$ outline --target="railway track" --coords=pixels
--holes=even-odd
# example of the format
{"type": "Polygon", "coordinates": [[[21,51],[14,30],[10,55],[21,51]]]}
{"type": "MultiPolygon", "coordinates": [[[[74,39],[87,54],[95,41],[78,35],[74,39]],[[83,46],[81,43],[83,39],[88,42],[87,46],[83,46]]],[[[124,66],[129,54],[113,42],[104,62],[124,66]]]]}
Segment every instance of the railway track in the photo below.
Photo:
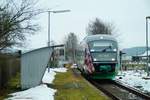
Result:
{"type": "Polygon", "coordinates": [[[89,81],[99,89],[105,93],[107,95],[114,100],[150,100],[150,96],[143,93],[139,91],[138,90],[123,84],[118,81],[103,80],[99,81],[91,80],[87,80],[89,81]]]}
{"type": "MultiPolygon", "coordinates": [[[[87,77],[87,76],[81,75],[85,77],[85,79],[91,83],[97,88],[101,91],[102,91],[112,99],[115,100],[150,100],[150,96],[134,88],[127,85],[123,84],[117,80],[98,80],[100,81],[96,80],[92,80],[87,77]]],[[[80,72],[76,69],[73,69],[73,73],[77,76],[78,76],[82,73],[78,73],[80,72]]]]}

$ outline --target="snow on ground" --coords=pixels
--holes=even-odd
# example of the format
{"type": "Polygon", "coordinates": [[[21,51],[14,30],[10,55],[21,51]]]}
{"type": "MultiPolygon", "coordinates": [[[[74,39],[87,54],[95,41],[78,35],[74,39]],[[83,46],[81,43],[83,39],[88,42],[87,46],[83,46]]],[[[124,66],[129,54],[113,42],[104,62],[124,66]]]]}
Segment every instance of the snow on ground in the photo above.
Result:
{"type": "Polygon", "coordinates": [[[76,64],[74,64],[70,67],[73,68],[77,68],[79,66],[76,64]]]}
{"type": "MultiPolygon", "coordinates": [[[[12,97],[11,97],[5,100],[54,100],[54,95],[57,90],[52,89],[48,87],[47,86],[46,84],[42,84],[40,85],[35,87],[22,91],[10,94],[12,97]]],[[[65,72],[68,70],[65,68],[50,68],[49,73],[47,68],[46,70],[42,80],[43,83],[47,83],[51,84],[55,78],[56,72],[65,72]]]]}
{"type": "Polygon", "coordinates": [[[52,71],[59,72],[66,72],[68,70],[65,68],[51,68],[52,71]]]}
{"type": "Polygon", "coordinates": [[[48,69],[46,69],[45,73],[42,79],[42,82],[45,83],[50,83],[48,84],[52,83],[55,77],[56,73],[52,70],[50,69],[48,73],[48,69]]]}
{"type": "Polygon", "coordinates": [[[54,80],[56,73],[57,72],[66,72],[68,70],[65,68],[51,68],[50,67],[49,72],[47,68],[46,71],[43,77],[42,82],[45,83],[50,83],[48,84],[52,83],[53,79],[54,80]]]}
{"type": "Polygon", "coordinates": [[[54,100],[54,97],[53,97],[56,91],[57,90],[52,89],[47,87],[47,85],[43,84],[40,85],[33,88],[31,88],[27,90],[19,92],[13,93],[10,95],[14,96],[7,99],[8,100],[54,100]]]}
{"type": "Polygon", "coordinates": [[[145,72],[142,70],[136,70],[138,71],[132,70],[134,71],[127,71],[119,72],[118,76],[115,78],[120,80],[118,81],[122,81],[120,82],[127,84],[132,87],[135,87],[139,89],[144,92],[150,92],[150,79],[146,79],[148,80],[142,78],[146,77],[146,72],[145,72]],[[119,77],[122,77],[122,79],[119,79],[119,77]]]}

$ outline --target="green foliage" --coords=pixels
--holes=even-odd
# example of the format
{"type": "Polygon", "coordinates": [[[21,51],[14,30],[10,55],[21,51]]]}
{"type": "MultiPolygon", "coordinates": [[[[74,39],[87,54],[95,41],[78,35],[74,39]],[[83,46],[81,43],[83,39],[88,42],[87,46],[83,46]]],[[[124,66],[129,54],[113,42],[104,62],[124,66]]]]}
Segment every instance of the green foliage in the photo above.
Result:
{"type": "Polygon", "coordinates": [[[56,58],[54,61],[50,61],[49,64],[50,67],[58,67],[58,60],[56,58]]]}

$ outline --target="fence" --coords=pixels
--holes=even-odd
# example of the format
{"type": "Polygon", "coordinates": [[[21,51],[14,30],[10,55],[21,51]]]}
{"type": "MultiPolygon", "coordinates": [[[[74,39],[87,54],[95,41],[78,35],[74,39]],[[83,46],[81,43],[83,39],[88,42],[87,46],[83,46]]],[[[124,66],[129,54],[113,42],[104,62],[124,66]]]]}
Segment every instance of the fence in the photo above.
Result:
{"type": "Polygon", "coordinates": [[[20,71],[20,58],[16,55],[4,54],[0,54],[0,88],[5,87],[6,86],[8,81],[12,76],[16,75],[16,73],[20,71]]]}

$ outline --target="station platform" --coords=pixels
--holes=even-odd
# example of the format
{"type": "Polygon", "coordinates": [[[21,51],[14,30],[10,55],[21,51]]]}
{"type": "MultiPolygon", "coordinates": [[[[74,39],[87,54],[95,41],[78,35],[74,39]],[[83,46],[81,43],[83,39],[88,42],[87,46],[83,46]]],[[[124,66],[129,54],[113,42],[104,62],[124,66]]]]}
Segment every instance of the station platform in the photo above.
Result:
{"type": "Polygon", "coordinates": [[[95,87],[91,84],[85,79],[82,77],[80,71],[74,68],[68,68],[67,67],[68,71],[64,73],[58,73],[56,74],[55,79],[53,82],[54,85],[53,86],[54,89],[57,89],[57,91],[54,96],[55,100],[110,100],[109,98],[95,87]]]}

